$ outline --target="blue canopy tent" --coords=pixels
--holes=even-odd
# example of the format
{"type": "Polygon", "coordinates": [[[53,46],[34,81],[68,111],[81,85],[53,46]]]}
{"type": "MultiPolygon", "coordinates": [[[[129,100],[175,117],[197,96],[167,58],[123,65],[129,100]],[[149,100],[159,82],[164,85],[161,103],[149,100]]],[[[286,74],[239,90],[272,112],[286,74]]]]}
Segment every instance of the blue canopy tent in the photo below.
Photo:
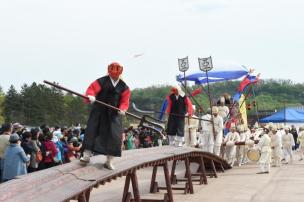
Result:
{"type": "MultiPolygon", "coordinates": [[[[220,82],[230,80],[238,79],[243,77],[249,74],[249,72],[247,68],[243,65],[235,64],[216,64],[214,68],[210,71],[208,73],[208,79],[209,83],[212,82],[220,82]]],[[[207,82],[207,76],[205,72],[201,71],[193,73],[192,73],[186,76],[185,78],[183,74],[180,74],[176,76],[176,80],[179,82],[190,81],[192,81],[199,85],[208,83],[207,82]]],[[[161,108],[162,113],[160,114],[159,119],[162,120],[164,113],[165,110],[167,106],[167,101],[165,100],[162,105],[162,110],[161,108]]]]}
{"type": "MultiPolygon", "coordinates": [[[[215,68],[208,72],[208,81],[211,82],[218,82],[230,80],[238,79],[248,74],[248,71],[246,67],[242,65],[234,65],[230,66],[220,67],[215,67],[215,68]]],[[[194,81],[196,85],[197,84],[203,84],[207,83],[207,76],[205,72],[200,71],[195,73],[190,74],[185,77],[181,74],[177,76],[177,81],[182,82],[185,80],[188,81],[194,81]]]]}
{"type": "Polygon", "coordinates": [[[282,110],[275,113],[270,116],[260,119],[260,123],[267,123],[271,122],[276,123],[303,123],[304,121],[304,109],[290,108],[286,108],[282,110]]]}

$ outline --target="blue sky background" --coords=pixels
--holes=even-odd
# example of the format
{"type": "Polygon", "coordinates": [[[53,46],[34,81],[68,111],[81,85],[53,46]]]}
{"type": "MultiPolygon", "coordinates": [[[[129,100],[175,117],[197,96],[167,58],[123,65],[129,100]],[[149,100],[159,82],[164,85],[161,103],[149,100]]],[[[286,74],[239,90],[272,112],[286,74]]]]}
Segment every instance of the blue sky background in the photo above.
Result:
{"type": "Polygon", "coordinates": [[[303,77],[302,56],[304,52],[304,14],[303,10],[304,2],[300,0],[156,0],[113,0],[109,1],[91,0],[0,0],[0,86],[6,90],[12,84],[19,88],[24,83],[41,82],[45,80],[55,81],[70,88],[83,92],[91,82],[97,78],[106,74],[106,66],[112,61],[119,61],[124,65],[125,69],[123,76],[131,88],[143,87],[160,84],[175,84],[175,77],[178,73],[177,58],[189,56],[190,62],[190,71],[198,70],[197,57],[207,57],[211,54],[215,63],[241,64],[254,68],[258,72],[262,73],[262,78],[281,78],[303,83],[303,77]],[[133,55],[142,53],[145,54],[134,59],[133,55]]]}

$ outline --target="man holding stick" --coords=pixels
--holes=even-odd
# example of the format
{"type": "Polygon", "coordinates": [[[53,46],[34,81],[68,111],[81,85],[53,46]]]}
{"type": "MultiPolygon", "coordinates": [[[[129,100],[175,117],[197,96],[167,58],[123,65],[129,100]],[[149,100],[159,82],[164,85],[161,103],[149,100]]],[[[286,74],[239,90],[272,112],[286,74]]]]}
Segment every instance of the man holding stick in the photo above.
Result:
{"type": "Polygon", "coordinates": [[[79,160],[84,163],[89,163],[91,157],[93,153],[102,154],[108,156],[104,166],[108,169],[113,170],[114,168],[112,162],[114,157],[121,157],[121,135],[123,131],[121,116],[124,116],[129,106],[130,90],[126,83],[120,79],[120,75],[122,74],[123,68],[119,63],[113,62],[108,67],[108,75],[95,80],[87,89],[86,94],[92,104],[93,104],[87,125],[86,133],[84,137],[83,146],[83,157],[79,160]],[[94,102],[97,100],[112,106],[119,108],[119,111],[94,102]]]}
{"type": "Polygon", "coordinates": [[[185,122],[185,115],[187,115],[191,117],[193,115],[193,111],[192,104],[190,100],[181,89],[180,86],[176,86],[171,89],[171,94],[167,97],[168,105],[166,111],[169,117],[168,116],[167,132],[169,139],[169,144],[171,145],[182,146],[184,134],[185,122]],[[176,143],[175,138],[176,136],[177,141],[176,143]]]}

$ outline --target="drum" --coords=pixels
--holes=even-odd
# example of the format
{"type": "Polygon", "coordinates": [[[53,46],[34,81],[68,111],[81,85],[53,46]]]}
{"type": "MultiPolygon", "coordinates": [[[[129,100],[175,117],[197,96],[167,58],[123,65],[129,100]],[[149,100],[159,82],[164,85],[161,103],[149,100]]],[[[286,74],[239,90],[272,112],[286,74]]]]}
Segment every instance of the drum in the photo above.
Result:
{"type": "Polygon", "coordinates": [[[247,156],[250,161],[254,161],[255,162],[259,161],[259,160],[261,156],[261,154],[259,150],[255,149],[249,149],[247,152],[247,156]]]}

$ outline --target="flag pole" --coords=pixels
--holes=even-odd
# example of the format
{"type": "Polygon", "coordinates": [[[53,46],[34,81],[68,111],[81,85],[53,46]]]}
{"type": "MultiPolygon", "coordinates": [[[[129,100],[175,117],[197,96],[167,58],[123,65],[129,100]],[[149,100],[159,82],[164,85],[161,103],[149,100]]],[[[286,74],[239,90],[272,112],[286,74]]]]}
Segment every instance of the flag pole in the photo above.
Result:
{"type": "Polygon", "coordinates": [[[212,57],[211,56],[207,58],[198,58],[199,64],[200,69],[206,73],[207,86],[209,103],[211,115],[212,130],[214,139],[215,142],[216,138],[215,129],[213,116],[212,109],[212,103],[210,89],[209,80],[208,71],[210,71],[213,67],[212,61],[212,57]],[[202,62],[204,63],[201,63],[202,62]]]}
{"type": "MultiPolygon", "coordinates": [[[[179,61],[179,70],[183,72],[184,78],[184,87],[186,92],[187,90],[187,83],[185,77],[186,79],[186,72],[189,68],[189,65],[188,56],[185,58],[181,60],[185,61],[187,62],[182,62],[180,63],[179,61]]],[[[191,130],[189,126],[190,126],[190,117],[189,114],[187,120],[188,124],[188,128],[189,136],[190,144],[191,142],[191,130]]],[[[180,61],[180,60],[181,59],[177,60],[180,61]]]]}

